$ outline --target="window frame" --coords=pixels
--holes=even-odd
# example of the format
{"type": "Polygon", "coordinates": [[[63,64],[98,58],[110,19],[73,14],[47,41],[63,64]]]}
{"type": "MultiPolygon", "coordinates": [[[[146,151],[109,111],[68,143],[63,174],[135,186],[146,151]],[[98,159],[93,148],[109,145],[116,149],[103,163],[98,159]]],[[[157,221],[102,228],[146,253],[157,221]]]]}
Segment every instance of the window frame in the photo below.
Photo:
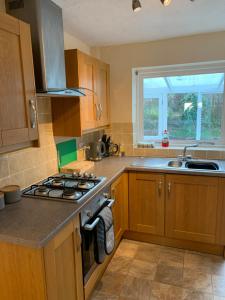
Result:
{"type": "MultiPolygon", "coordinates": [[[[158,143],[162,140],[160,136],[156,137],[152,137],[144,138],[143,119],[143,107],[144,103],[143,86],[143,80],[146,78],[151,78],[173,76],[196,75],[200,74],[221,73],[225,73],[225,60],[220,61],[206,62],[187,64],[171,65],[151,67],[135,68],[132,69],[132,120],[135,125],[135,137],[136,135],[135,143],[147,143],[154,142],[158,143]]],[[[179,145],[183,145],[189,143],[194,143],[198,142],[206,145],[210,143],[210,146],[225,146],[225,117],[222,120],[222,128],[221,139],[209,140],[170,140],[171,144],[176,146],[179,145]]],[[[164,118],[164,122],[163,127],[167,129],[167,118],[164,118]]],[[[223,112],[223,116],[225,116],[225,98],[224,99],[223,112]]],[[[212,93],[212,89],[205,92],[200,92],[203,94],[212,93]]],[[[159,95],[151,94],[152,98],[159,98],[159,95]]],[[[165,101],[164,97],[162,95],[162,101],[165,101]]],[[[166,110],[163,114],[167,115],[166,110]]],[[[199,90],[198,92],[198,100],[199,98],[199,90]]],[[[165,105],[161,105],[165,109],[165,105]]],[[[198,124],[199,127],[199,120],[197,120],[198,124]]],[[[224,98],[225,96],[225,90],[224,93],[224,98]]]]}

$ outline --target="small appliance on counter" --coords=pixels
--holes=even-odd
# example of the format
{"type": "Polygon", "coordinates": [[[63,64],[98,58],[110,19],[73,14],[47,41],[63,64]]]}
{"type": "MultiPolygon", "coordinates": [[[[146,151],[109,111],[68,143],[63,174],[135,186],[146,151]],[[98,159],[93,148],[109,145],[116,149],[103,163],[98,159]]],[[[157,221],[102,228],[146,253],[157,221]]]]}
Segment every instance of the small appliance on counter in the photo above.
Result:
{"type": "Polygon", "coordinates": [[[116,155],[119,151],[119,146],[118,144],[114,144],[111,140],[111,139],[110,135],[108,138],[106,134],[105,133],[102,137],[102,142],[104,143],[106,151],[105,150],[105,154],[104,156],[106,157],[116,155]]]}
{"type": "Polygon", "coordinates": [[[98,142],[91,142],[86,150],[86,152],[87,160],[94,161],[98,161],[102,160],[106,153],[106,147],[104,143],[100,140],[96,141],[98,142]]]}

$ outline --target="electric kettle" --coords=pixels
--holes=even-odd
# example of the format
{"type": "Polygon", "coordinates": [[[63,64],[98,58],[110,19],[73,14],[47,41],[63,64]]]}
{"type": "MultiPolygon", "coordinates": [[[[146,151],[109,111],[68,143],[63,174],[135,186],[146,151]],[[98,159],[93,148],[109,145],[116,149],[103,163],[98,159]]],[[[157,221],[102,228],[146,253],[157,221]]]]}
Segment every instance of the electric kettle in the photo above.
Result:
{"type": "Polygon", "coordinates": [[[86,150],[87,152],[87,159],[91,161],[100,161],[102,159],[106,152],[106,148],[104,143],[100,140],[96,142],[91,142],[89,145],[88,149],[86,150]]]}

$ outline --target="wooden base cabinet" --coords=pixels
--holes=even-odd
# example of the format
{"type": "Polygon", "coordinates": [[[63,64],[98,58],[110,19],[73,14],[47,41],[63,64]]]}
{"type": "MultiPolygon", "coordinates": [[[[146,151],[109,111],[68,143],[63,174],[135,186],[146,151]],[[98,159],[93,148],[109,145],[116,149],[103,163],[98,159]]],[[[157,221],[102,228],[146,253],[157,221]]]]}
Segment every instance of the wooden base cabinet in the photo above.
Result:
{"type": "Polygon", "coordinates": [[[80,230],[79,217],[66,226],[49,242],[45,248],[32,248],[5,243],[0,243],[0,255],[1,259],[0,276],[0,300],[84,300],[82,271],[81,248],[81,241],[79,231],[80,230]]]}
{"type": "Polygon", "coordinates": [[[137,173],[130,173],[129,176],[129,229],[132,231],[160,235],[164,235],[164,175],[160,174],[135,172],[137,173]]]}
{"type": "Polygon", "coordinates": [[[157,240],[161,243],[178,245],[183,243],[184,247],[189,242],[192,249],[197,248],[201,249],[201,243],[205,243],[210,250],[210,245],[214,246],[225,245],[225,178],[190,175],[180,175],[137,172],[131,172],[129,175],[129,228],[131,236],[137,237],[138,233],[143,234],[146,240],[148,236],[152,241],[157,240]]]}
{"type": "Polygon", "coordinates": [[[122,237],[124,232],[128,229],[128,175],[129,174],[125,173],[122,175],[112,184],[111,189],[111,197],[116,200],[115,201],[113,208],[114,224],[115,237],[117,244],[121,239],[122,237]]]}
{"type": "Polygon", "coordinates": [[[218,178],[214,177],[199,176],[167,175],[166,178],[166,187],[167,185],[166,194],[166,236],[169,237],[179,239],[183,239],[200,242],[211,243],[216,243],[217,229],[217,222],[220,211],[218,211],[219,195],[218,190],[219,192],[218,178]]]}

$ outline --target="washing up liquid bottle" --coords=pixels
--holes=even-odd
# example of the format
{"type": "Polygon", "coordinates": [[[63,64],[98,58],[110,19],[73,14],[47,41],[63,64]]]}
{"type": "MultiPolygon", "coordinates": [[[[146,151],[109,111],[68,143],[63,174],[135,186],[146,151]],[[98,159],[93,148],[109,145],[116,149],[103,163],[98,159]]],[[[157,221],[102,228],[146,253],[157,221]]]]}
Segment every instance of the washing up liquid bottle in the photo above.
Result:
{"type": "Polygon", "coordinates": [[[162,143],[162,147],[169,147],[169,138],[168,131],[166,130],[164,130],[163,134],[162,143]]]}

